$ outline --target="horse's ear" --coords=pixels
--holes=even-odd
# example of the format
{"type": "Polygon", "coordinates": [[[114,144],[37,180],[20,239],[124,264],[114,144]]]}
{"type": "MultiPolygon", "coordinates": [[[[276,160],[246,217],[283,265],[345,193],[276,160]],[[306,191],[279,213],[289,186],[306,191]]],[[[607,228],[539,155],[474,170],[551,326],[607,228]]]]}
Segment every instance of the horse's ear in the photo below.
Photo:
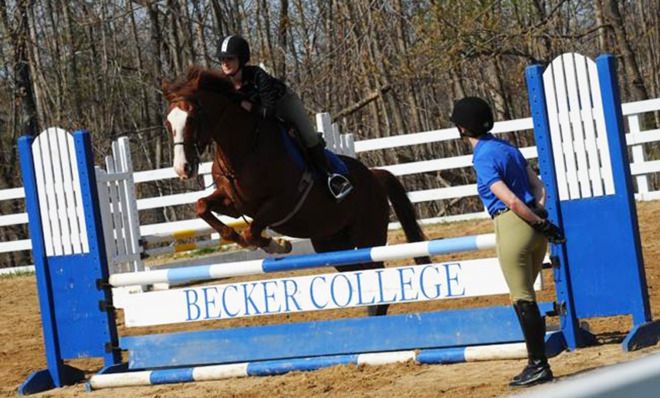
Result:
{"type": "Polygon", "coordinates": [[[199,89],[200,84],[201,80],[201,74],[195,74],[189,82],[191,87],[195,90],[199,89]]]}
{"type": "Polygon", "coordinates": [[[199,88],[202,72],[201,68],[198,67],[194,65],[192,65],[188,67],[187,75],[186,77],[189,84],[195,90],[199,88]]]}

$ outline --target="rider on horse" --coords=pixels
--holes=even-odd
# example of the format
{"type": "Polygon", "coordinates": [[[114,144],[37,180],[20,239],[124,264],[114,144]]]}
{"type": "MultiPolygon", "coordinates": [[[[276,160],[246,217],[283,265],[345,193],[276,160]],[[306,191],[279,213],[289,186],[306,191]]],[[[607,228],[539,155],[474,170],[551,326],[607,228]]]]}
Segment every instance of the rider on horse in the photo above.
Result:
{"type": "Polygon", "coordinates": [[[296,129],[314,167],[326,175],[328,188],[332,196],[339,201],[346,197],[352,191],[353,186],[345,176],[333,172],[324,152],[325,142],[313,127],[307,115],[303,104],[298,95],[291,90],[280,80],[275,78],[258,66],[247,64],[250,58],[250,51],[248,42],[239,35],[229,35],[219,42],[217,56],[221,63],[221,69],[232,81],[236,89],[242,96],[241,106],[245,109],[255,113],[264,118],[276,117],[291,125],[296,129]]]}

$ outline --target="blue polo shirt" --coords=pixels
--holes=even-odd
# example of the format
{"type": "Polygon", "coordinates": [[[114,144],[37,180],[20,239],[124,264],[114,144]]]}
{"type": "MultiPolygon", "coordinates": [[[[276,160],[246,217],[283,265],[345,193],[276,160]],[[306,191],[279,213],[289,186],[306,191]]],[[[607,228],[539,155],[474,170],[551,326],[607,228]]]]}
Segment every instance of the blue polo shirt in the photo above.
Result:
{"type": "Polygon", "coordinates": [[[498,181],[503,181],[514,194],[525,203],[529,204],[534,202],[534,197],[531,190],[526,169],[527,161],[516,147],[503,140],[496,138],[490,133],[480,137],[474,149],[473,160],[473,165],[477,175],[477,187],[480,198],[491,215],[501,209],[505,209],[506,205],[494,195],[490,188],[492,184],[498,181]]]}

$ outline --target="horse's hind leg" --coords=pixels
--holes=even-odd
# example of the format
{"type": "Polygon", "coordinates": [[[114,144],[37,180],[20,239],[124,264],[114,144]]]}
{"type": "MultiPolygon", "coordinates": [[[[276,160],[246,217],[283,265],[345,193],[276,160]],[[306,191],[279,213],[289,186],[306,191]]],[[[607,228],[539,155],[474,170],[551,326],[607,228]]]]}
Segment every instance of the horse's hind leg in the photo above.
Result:
{"type": "MultiPolygon", "coordinates": [[[[384,262],[373,262],[371,263],[362,264],[358,264],[343,266],[339,266],[335,268],[341,272],[346,272],[357,271],[367,269],[384,269],[384,262]]],[[[377,316],[386,315],[390,304],[380,304],[378,305],[372,305],[367,307],[367,312],[368,316],[377,316]]]]}
{"type": "MultiPolygon", "coordinates": [[[[387,243],[388,217],[388,212],[387,201],[382,202],[383,207],[379,211],[376,207],[378,202],[374,202],[372,210],[373,214],[380,215],[380,217],[364,217],[358,222],[352,225],[348,231],[349,244],[351,248],[367,248],[385,245],[387,243]]],[[[338,268],[341,271],[354,271],[368,269],[384,269],[384,263],[382,262],[374,262],[350,265],[338,268]]],[[[368,316],[375,316],[386,315],[390,304],[381,304],[368,307],[368,316]]]]}

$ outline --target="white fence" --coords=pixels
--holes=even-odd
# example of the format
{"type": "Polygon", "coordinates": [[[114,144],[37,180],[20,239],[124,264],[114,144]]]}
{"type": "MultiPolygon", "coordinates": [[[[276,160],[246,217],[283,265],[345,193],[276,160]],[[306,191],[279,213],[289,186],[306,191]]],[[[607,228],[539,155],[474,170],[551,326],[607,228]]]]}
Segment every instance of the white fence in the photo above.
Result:
{"type": "MultiPolygon", "coordinates": [[[[622,111],[627,123],[627,142],[631,150],[631,171],[636,181],[637,190],[636,195],[637,200],[649,200],[660,199],[660,190],[650,190],[649,176],[660,172],[660,160],[646,160],[644,145],[660,141],[660,129],[642,131],[639,120],[647,113],[660,111],[660,98],[649,100],[623,104],[622,111]]],[[[319,129],[323,131],[329,146],[341,153],[356,156],[364,152],[461,139],[456,128],[450,128],[353,142],[351,134],[338,134],[338,126],[331,124],[328,114],[317,114],[317,122],[319,129]]],[[[408,163],[378,166],[400,176],[467,168],[471,167],[472,153],[466,153],[455,157],[417,161],[408,163]]],[[[174,222],[140,225],[140,235],[146,240],[152,242],[160,242],[170,239],[178,231],[184,231],[183,236],[210,234],[208,226],[199,218],[174,222]]],[[[414,203],[472,197],[477,195],[476,184],[461,185],[412,191],[407,194],[414,203]]],[[[137,200],[137,211],[190,204],[208,193],[211,188],[204,190],[154,197],[148,197],[137,200]]],[[[134,172],[133,177],[135,184],[177,178],[172,167],[160,169],[134,172]]],[[[511,132],[518,133],[532,130],[532,118],[496,122],[493,130],[495,134],[511,132]]],[[[27,236],[23,239],[4,242],[0,242],[0,257],[4,253],[31,250],[30,241],[27,236]]],[[[27,213],[0,214],[0,228],[28,223],[27,213]]],[[[432,218],[423,220],[424,224],[486,217],[484,212],[432,218]]],[[[21,201],[21,206],[25,195],[22,188],[0,190],[0,201],[21,201]]],[[[204,174],[205,186],[209,186],[211,162],[200,165],[200,174],[204,174]]],[[[536,147],[519,148],[527,159],[536,158],[536,147]]],[[[105,165],[111,167],[120,165],[105,165]]]]}

